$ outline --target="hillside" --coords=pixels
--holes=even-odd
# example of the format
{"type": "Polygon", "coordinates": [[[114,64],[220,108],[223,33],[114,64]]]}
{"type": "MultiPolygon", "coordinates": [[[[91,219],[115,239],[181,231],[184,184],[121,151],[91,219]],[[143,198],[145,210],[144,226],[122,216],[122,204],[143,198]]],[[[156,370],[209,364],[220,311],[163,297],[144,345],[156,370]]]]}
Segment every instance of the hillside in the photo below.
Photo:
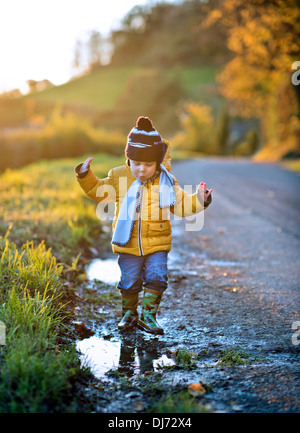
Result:
{"type": "MultiPolygon", "coordinates": [[[[90,73],[74,79],[62,85],[53,87],[33,94],[27,95],[24,99],[31,99],[35,101],[40,101],[53,103],[62,102],[66,104],[88,106],[99,111],[106,110],[110,110],[114,108],[118,100],[125,91],[129,79],[132,74],[136,74],[140,71],[151,70],[151,68],[133,67],[104,67],[90,73]]],[[[169,68],[163,72],[169,78],[178,80],[183,90],[186,97],[197,100],[205,99],[208,87],[215,86],[215,77],[217,72],[217,68],[213,66],[204,66],[202,67],[193,67],[169,68]]]]}
{"type": "Polygon", "coordinates": [[[216,75],[220,69],[215,66],[164,68],[154,68],[137,66],[133,67],[115,67],[109,66],[100,68],[90,73],[72,80],[64,84],[25,96],[23,100],[29,103],[33,102],[35,114],[49,117],[55,107],[59,104],[64,112],[72,112],[81,117],[87,117],[95,126],[107,129],[119,130],[124,133],[128,133],[128,125],[131,125],[140,114],[149,116],[165,136],[173,133],[179,129],[179,112],[187,101],[202,102],[212,107],[215,114],[219,111],[221,99],[217,89],[216,75]]]}
{"type": "Polygon", "coordinates": [[[107,110],[113,108],[117,99],[122,92],[124,88],[126,81],[130,75],[136,68],[132,67],[121,67],[119,68],[102,68],[91,73],[71,80],[63,85],[53,87],[40,92],[36,92],[25,97],[38,101],[43,101],[55,103],[58,102],[63,102],[67,104],[72,104],[89,106],[97,110],[107,110]]]}

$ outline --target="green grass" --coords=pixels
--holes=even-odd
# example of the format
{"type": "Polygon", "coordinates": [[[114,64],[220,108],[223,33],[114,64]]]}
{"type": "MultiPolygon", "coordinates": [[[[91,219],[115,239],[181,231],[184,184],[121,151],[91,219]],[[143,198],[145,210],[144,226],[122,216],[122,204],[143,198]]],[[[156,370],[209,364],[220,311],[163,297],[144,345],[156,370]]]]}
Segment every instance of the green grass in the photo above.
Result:
{"type": "Polygon", "coordinates": [[[266,361],[266,359],[259,355],[252,356],[250,352],[244,349],[239,346],[233,346],[235,347],[228,348],[221,352],[220,353],[218,358],[218,362],[217,366],[222,368],[223,367],[231,367],[239,365],[249,365],[256,361],[266,361]]]}
{"type": "Polygon", "coordinates": [[[182,86],[186,90],[191,94],[200,86],[210,85],[215,84],[216,76],[218,69],[214,66],[204,66],[200,68],[196,67],[191,67],[179,68],[174,70],[170,70],[170,74],[177,74],[181,81],[182,86]]]}
{"type": "MultiPolygon", "coordinates": [[[[75,180],[74,166],[86,158],[70,159],[44,161],[30,165],[20,170],[7,170],[0,178],[0,320],[6,325],[6,346],[0,346],[0,413],[23,412],[73,412],[79,410],[73,387],[75,380],[90,373],[87,368],[81,366],[74,346],[67,337],[66,319],[70,316],[70,310],[65,307],[72,298],[72,288],[65,288],[65,273],[71,270],[77,269],[79,255],[83,245],[91,245],[95,238],[98,244],[102,226],[95,213],[96,203],[86,197],[75,180]]],[[[92,167],[99,177],[105,176],[110,168],[123,163],[125,158],[115,158],[104,155],[96,155],[92,167]]]]}
{"type": "Polygon", "coordinates": [[[98,110],[107,110],[112,109],[123,90],[127,79],[132,72],[137,68],[134,67],[123,67],[119,68],[104,68],[93,72],[88,75],[83,76],[68,82],[65,84],[48,89],[44,91],[35,93],[30,95],[30,99],[40,101],[72,103],[73,104],[90,106],[98,110]]]}
{"type": "Polygon", "coordinates": [[[196,367],[196,363],[195,358],[197,358],[197,353],[192,352],[185,349],[178,349],[177,354],[176,352],[175,358],[176,366],[185,369],[192,369],[196,367]]]}
{"type": "Polygon", "coordinates": [[[169,370],[184,369],[189,370],[193,369],[197,367],[196,359],[198,358],[198,354],[196,353],[183,348],[180,348],[171,353],[176,365],[166,366],[163,365],[158,367],[162,369],[163,370],[169,370]]]}
{"type": "MultiPolygon", "coordinates": [[[[44,91],[33,94],[25,97],[38,101],[45,101],[54,103],[59,102],[63,102],[67,104],[71,104],[89,106],[98,110],[109,110],[114,108],[117,101],[123,92],[129,76],[137,71],[140,67],[107,67],[93,72],[87,75],[80,77],[62,85],[51,88],[44,91]]],[[[197,99],[202,97],[204,88],[206,86],[214,85],[215,82],[216,68],[211,66],[205,66],[201,68],[192,67],[169,69],[166,71],[166,75],[178,77],[182,85],[188,96],[197,99]]]]}
{"type": "Polygon", "coordinates": [[[34,247],[32,243],[27,243],[19,249],[5,237],[0,239],[0,319],[6,326],[6,345],[0,347],[0,413],[58,412],[63,409],[67,411],[76,406],[68,394],[72,387],[72,379],[81,371],[75,349],[72,345],[59,347],[57,338],[60,330],[64,325],[63,305],[61,301],[63,293],[63,285],[60,279],[62,268],[44,244],[34,247]]]}

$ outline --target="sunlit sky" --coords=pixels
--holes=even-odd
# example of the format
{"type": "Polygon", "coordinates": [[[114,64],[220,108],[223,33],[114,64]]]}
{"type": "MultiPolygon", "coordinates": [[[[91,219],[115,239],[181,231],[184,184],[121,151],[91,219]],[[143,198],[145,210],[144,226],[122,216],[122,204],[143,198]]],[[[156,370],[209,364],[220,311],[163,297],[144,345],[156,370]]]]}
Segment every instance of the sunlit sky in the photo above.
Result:
{"type": "Polygon", "coordinates": [[[121,20],[135,5],[154,4],[155,0],[5,0],[0,0],[0,92],[17,88],[26,93],[28,79],[39,80],[47,79],[57,85],[68,81],[74,74],[73,63],[76,40],[86,40],[90,30],[96,30],[105,36],[113,29],[117,29],[121,20]]]}

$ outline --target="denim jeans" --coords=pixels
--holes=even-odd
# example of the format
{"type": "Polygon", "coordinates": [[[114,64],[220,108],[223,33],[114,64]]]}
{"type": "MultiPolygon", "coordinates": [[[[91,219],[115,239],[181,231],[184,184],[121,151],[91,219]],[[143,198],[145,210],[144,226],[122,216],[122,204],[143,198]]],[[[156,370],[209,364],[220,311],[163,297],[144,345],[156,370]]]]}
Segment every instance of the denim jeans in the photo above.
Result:
{"type": "Polygon", "coordinates": [[[118,262],[121,272],[121,277],[117,287],[119,290],[125,294],[136,293],[140,292],[143,288],[143,283],[145,288],[157,291],[163,291],[167,289],[168,276],[167,259],[168,253],[165,251],[160,251],[143,256],[137,256],[125,253],[119,253],[118,262]]]}

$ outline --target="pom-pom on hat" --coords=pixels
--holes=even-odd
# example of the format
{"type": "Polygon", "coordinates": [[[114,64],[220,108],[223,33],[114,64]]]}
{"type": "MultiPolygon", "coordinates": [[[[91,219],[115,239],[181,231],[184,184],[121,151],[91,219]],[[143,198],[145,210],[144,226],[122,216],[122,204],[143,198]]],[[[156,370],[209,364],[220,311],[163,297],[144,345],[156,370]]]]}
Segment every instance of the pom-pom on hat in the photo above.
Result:
{"type": "Polygon", "coordinates": [[[154,128],[151,120],[147,117],[140,116],[137,120],[136,125],[129,133],[125,150],[125,154],[127,158],[132,160],[149,162],[156,161],[159,163],[161,163],[165,155],[167,148],[160,135],[154,128]]]}

